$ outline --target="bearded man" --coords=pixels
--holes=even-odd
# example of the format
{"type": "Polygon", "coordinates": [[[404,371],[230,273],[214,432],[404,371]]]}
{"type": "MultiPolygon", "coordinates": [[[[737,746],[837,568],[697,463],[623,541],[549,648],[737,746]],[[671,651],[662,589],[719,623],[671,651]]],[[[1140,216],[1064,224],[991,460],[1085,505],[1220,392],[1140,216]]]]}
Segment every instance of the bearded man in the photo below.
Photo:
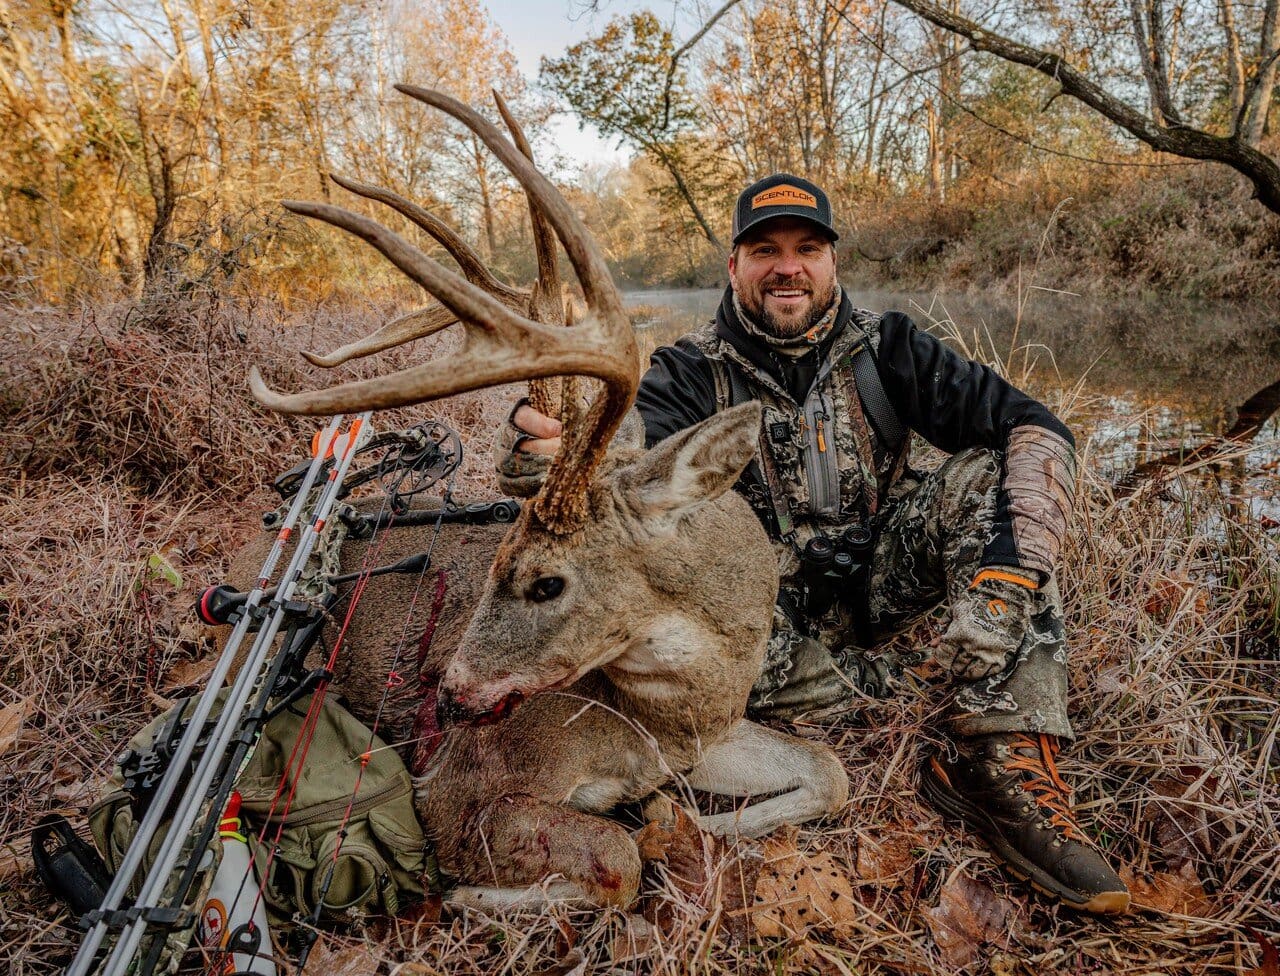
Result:
{"type": "MultiPolygon", "coordinates": [[[[983,838],[1010,872],[1072,908],[1103,914],[1126,911],[1128,889],[1076,823],[1054,759],[1061,742],[1074,738],[1067,712],[1067,668],[1062,607],[1054,572],[1073,506],[1075,466],[1073,435],[1049,410],[984,366],[961,357],[899,312],[876,313],[855,308],[837,282],[836,233],[827,196],[818,186],[795,175],[775,174],[746,187],[735,204],[728,286],[714,322],[655,352],[636,399],[648,446],[735,404],[757,399],[764,406],[759,453],[737,485],[773,538],[783,576],[765,663],[747,710],[754,719],[830,719],[848,710],[861,694],[883,695],[901,672],[879,645],[942,602],[950,613],[936,656],[951,678],[946,729],[954,748],[926,759],[921,770],[921,792],[943,815],[960,820],[983,838]],[[936,470],[921,476],[908,465],[912,433],[952,456],[936,470]]],[[[559,423],[520,404],[499,446],[498,471],[509,487],[540,474],[540,460],[559,448],[559,423]]]]}

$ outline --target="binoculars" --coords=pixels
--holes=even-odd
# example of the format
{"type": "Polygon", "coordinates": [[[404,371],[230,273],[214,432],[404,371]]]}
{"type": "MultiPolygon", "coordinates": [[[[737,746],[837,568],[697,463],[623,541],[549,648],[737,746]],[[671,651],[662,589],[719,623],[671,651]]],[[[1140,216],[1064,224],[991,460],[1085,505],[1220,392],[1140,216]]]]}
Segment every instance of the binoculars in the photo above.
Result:
{"type": "Polygon", "coordinates": [[[874,548],[874,540],[871,532],[864,526],[856,525],[848,528],[836,538],[816,536],[809,540],[800,555],[801,570],[800,575],[805,588],[805,611],[810,620],[816,620],[826,615],[833,605],[842,598],[851,605],[859,588],[865,588],[874,548]]]}

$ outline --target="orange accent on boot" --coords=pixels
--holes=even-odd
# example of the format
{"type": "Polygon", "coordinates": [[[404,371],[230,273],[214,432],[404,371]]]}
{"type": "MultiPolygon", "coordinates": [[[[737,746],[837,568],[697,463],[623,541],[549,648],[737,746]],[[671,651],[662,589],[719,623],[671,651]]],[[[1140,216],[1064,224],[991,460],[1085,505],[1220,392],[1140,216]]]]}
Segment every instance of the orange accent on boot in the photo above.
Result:
{"type": "Polygon", "coordinates": [[[1056,737],[1044,734],[1033,737],[1025,733],[1018,733],[1009,744],[1009,755],[1004,764],[1005,770],[1032,773],[1032,778],[1023,782],[1023,787],[1034,796],[1037,802],[1051,811],[1050,823],[1061,830],[1066,837],[1085,843],[1090,843],[1077,823],[1071,810],[1069,798],[1072,791],[1061,778],[1054,761],[1059,747],[1056,737]],[[1019,749],[1035,750],[1036,755],[1024,755],[1019,749]]]}
{"type": "Polygon", "coordinates": [[[1036,590],[1040,589],[1040,584],[1018,574],[993,568],[986,568],[979,571],[970,585],[969,589],[973,590],[984,581],[988,579],[994,579],[1019,585],[1029,589],[1036,590]]]}

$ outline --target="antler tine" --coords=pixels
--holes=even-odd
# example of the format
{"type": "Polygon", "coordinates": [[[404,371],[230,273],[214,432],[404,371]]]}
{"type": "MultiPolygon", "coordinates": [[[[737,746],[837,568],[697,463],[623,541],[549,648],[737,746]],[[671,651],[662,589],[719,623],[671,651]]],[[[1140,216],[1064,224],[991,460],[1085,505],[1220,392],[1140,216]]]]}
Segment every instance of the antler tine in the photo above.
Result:
{"type": "Polygon", "coordinates": [[[602,255],[584,225],[559,193],[528,159],[489,122],[467,106],[443,93],[410,85],[396,84],[397,90],[449,114],[473,130],[524,187],[527,195],[537,203],[555,230],[568,255],[581,284],[589,306],[596,314],[599,326],[621,344],[629,344],[634,351],[634,340],[629,322],[602,255]]]}
{"type": "MultiPolygon", "coordinates": [[[[557,321],[563,322],[564,314],[558,265],[556,255],[554,232],[532,196],[528,200],[542,298],[549,308],[552,298],[558,306],[557,321]]],[[[516,147],[533,163],[532,149],[522,128],[511,113],[505,100],[496,89],[492,93],[499,112],[511,135],[516,147]]]]}
{"type": "MultiPolygon", "coordinates": [[[[453,257],[468,280],[487,291],[514,311],[523,312],[528,302],[529,293],[509,286],[495,278],[475,252],[449,225],[427,210],[390,190],[331,173],[330,178],[341,187],[357,195],[380,202],[394,209],[430,235],[453,257]]],[[[433,305],[408,312],[387,322],[372,334],[325,355],[303,350],[302,355],[314,365],[329,368],[437,333],[457,321],[457,316],[442,305],[433,305]]]]}
{"type": "Polygon", "coordinates": [[[594,321],[561,334],[596,333],[601,347],[609,349],[609,367],[601,363],[593,370],[574,371],[582,375],[593,375],[604,381],[603,394],[592,404],[585,423],[566,433],[566,445],[554,460],[534,507],[537,515],[553,532],[569,532],[582,522],[586,509],[586,488],[594,470],[633,399],[640,377],[634,335],[601,253],[583,224],[554,187],[512,143],[478,113],[443,93],[407,85],[395,85],[398,90],[451,115],[472,130],[520,182],[531,202],[539,206],[564,246],[583,289],[594,321]]]}
{"type": "MultiPolygon", "coordinates": [[[[538,275],[529,298],[528,313],[534,320],[549,324],[567,325],[556,251],[554,232],[532,198],[527,198],[538,270],[538,275]]],[[[548,416],[560,415],[563,422],[565,402],[562,393],[564,382],[558,384],[553,380],[537,380],[529,382],[529,402],[534,409],[548,416]]],[[[533,161],[532,149],[521,126],[510,111],[506,101],[496,89],[491,89],[496,106],[517,147],[529,160],[533,161]]]]}
{"type": "Polygon", "coordinates": [[[329,354],[319,354],[304,350],[300,354],[314,365],[326,368],[332,368],[358,358],[365,357],[439,332],[458,321],[457,317],[451,310],[440,304],[432,305],[407,312],[388,321],[373,333],[340,347],[329,354]]]}
{"type": "Polygon", "coordinates": [[[390,190],[331,173],[331,179],[340,186],[355,194],[385,204],[400,213],[431,236],[453,257],[468,280],[497,296],[509,295],[513,298],[527,298],[524,294],[500,281],[494,276],[467,242],[450,226],[430,211],[390,190]]]}
{"type": "Polygon", "coordinates": [[[255,369],[249,379],[255,396],[266,406],[287,413],[321,414],[407,405],[471,390],[536,377],[572,374],[594,375],[610,385],[625,384],[629,373],[635,374],[635,360],[616,357],[594,330],[554,328],[530,321],[471,283],[445,268],[397,235],[371,219],[331,205],[286,201],[283,205],[294,212],[328,222],[368,241],[407,275],[435,295],[464,325],[464,342],[458,358],[407,369],[390,376],[344,384],[322,391],[291,395],[278,395],[265,386],[255,369]]]}

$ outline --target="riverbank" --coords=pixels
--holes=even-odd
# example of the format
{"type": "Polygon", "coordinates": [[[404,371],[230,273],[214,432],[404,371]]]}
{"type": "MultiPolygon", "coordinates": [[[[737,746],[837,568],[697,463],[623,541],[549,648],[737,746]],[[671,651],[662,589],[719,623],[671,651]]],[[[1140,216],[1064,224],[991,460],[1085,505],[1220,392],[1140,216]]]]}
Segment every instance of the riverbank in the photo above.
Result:
{"type": "MultiPolygon", "coordinates": [[[[1168,297],[1280,305],[1280,218],[1253,200],[1250,185],[1226,167],[1169,161],[1160,169],[1086,167],[1025,186],[999,186],[980,196],[972,192],[941,204],[920,196],[867,193],[833,201],[843,235],[839,245],[842,281],[850,288],[981,293],[1014,297],[1031,285],[1089,296],[1119,293],[1157,301],[1168,297]]],[[[708,249],[696,269],[670,281],[628,281],[628,287],[716,287],[726,283],[723,259],[708,249]]]]}

